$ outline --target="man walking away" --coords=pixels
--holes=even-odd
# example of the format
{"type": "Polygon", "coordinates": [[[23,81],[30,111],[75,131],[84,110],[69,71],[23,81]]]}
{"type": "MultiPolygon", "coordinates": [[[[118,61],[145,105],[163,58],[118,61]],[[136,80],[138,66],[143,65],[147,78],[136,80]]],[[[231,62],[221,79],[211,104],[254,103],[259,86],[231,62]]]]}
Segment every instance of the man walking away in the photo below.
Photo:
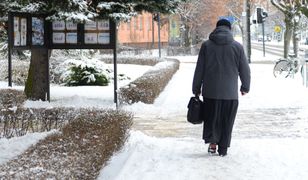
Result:
{"type": "Polygon", "coordinates": [[[244,95],[249,92],[250,86],[250,69],[242,45],[234,40],[231,31],[231,25],[229,21],[225,19],[222,19],[217,22],[215,30],[210,35],[209,39],[202,44],[199,54],[193,80],[192,91],[196,96],[200,96],[202,94],[204,102],[204,108],[205,120],[203,126],[203,138],[205,143],[209,143],[208,152],[215,155],[217,144],[218,146],[218,152],[221,157],[227,155],[227,150],[230,146],[232,130],[238,107],[238,76],[241,81],[240,93],[244,95]]]}

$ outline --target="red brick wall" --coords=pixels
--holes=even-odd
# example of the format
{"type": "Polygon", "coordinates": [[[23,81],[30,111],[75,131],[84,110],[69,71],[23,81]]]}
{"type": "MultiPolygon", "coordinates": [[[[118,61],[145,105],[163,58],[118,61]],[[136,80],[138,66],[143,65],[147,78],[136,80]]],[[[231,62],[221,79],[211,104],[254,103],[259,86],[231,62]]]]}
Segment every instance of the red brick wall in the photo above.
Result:
{"type": "MultiPolygon", "coordinates": [[[[131,19],[130,22],[126,23],[122,22],[119,27],[118,32],[118,40],[120,44],[128,45],[141,46],[146,48],[150,48],[152,43],[152,34],[153,30],[152,23],[152,14],[147,13],[143,13],[143,14],[137,16],[131,19]]],[[[161,27],[160,36],[161,34],[161,40],[162,44],[168,44],[168,39],[169,25],[170,24],[166,23],[161,27]]],[[[158,22],[154,21],[154,41],[157,47],[158,38],[157,23],[158,22]]]]}

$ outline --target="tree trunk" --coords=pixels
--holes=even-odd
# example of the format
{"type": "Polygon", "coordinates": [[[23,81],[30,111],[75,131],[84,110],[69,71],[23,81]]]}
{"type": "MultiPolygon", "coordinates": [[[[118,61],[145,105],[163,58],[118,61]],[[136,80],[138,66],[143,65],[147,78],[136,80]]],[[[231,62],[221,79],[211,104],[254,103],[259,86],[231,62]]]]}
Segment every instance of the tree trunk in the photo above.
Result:
{"type": "Polygon", "coordinates": [[[245,42],[244,31],[243,26],[239,25],[238,26],[240,29],[242,37],[242,42],[244,43],[245,42]]]}
{"type": "Polygon", "coordinates": [[[284,58],[288,58],[290,43],[292,35],[292,19],[286,18],[285,21],[286,29],[284,35],[284,58]]]}
{"type": "Polygon", "coordinates": [[[184,39],[184,46],[186,47],[190,47],[191,43],[190,42],[190,29],[189,25],[185,24],[184,39]]]}
{"type": "Polygon", "coordinates": [[[294,22],[293,38],[293,50],[296,57],[298,57],[299,43],[299,32],[300,34],[299,30],[300,32],[299,27],[299,22],[294,22]]]}
{"type": "Polygon", "coordinates": [[[44,48],[39,48],[41,49],[32,49],[31,52],[31,57],[30,66],[27,79],[25,86],[25,93],[28,99],[35,100],[42,100],[44,101],[49,100],[49,56],[50,54],[49,50],[44,48]]]}

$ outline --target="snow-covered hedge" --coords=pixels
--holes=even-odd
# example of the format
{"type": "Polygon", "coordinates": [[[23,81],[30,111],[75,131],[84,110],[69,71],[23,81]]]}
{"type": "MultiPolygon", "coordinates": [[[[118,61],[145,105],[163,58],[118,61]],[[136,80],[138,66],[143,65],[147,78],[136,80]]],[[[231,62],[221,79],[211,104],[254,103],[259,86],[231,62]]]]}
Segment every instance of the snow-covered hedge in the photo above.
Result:
{"type": "Polygon", "coordinates": [[[176,60],[171,60],[171,59],[159,63],[154,66],[147,72],[141,77],[132,82],[128,85],[119,89],[119,100],[121,104],[126,103],[130,104],[138,102],[141,102],[149,104],[153,103],[155,99],[163,90],[175,73],[179,68],[180,61],[176,60]]]}
{"type": "MultiPolygon", "coordinates": [[[[150,56],[122,56],[117,58],[117,63],[120,64],[129,64],[146,65],[153,66],[158,63],[162,61],[161,59],[150,56]]],[[[113,63],[113,57],[109,56],[106,56],[101,59],[101,60],[106,63],[113,63]]]]}
{"type": "Polygon", "coordinates": [[[0,110],[5,109],[16,107],[20,107],[22,104],[26,99],[26,97],[23,91],[21,91],[13,89],[0,89],[0,110]]]}
{"type": "MultiPolygon", "coordinates": [[[[14,59],[12,61],[12,80],[15,85],[23,85],[25,84],[28,73],[29,67],[29,61],[23,60],[16,60],[15,56],[14,59]]],[[[6,59],[4,60],[0,60],[0,80],[3,81],[7,81],[8,77],[8,60],[6,59]]]]}
{"type": "Polygon", "coordinates": [[[0,179],[30,179],[35,177],[35,179],[96,179],[101,169],[106,163],[113,153],[117,151],[122,147],[128,136],[128,130],[132,123],[132,114],[123,111],[103,110],[80,110],[79,115],[73,120],[62,128],[60,132],[49,136],[30,148],[17,158],[12,160],[7,163],[0,166],[0,179]]]}
{"type": "Polygon", "coordinates": [[[58,129],[65,125],[67,122],[71,121],[76,117],[78,113],[76,109],[70,108],[55,108],[47,109],[43,108],[35,109],[26,108],[15,106],[8,108],[2,108],[0,112],[0,138],[9,138],[18,136],[22,136],[28,133],[49,131],[53,129],[58,129]]]}

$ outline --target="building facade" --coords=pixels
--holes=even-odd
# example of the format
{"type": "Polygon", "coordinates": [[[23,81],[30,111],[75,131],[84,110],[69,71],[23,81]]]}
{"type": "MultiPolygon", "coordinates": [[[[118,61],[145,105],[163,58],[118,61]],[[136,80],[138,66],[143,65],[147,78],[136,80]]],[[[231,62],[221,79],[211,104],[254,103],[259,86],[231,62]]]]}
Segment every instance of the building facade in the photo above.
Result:
{"type": "MultiPolygon", "coordinates": [[[[122,45],[127,46],[140,47],[149,49],[153,47],[155,47],[154,48],[158,46],[158,30],[157,21],[153,21],[153,17],[152,14],[144,12],[144,13],[132,18],[129,22],[123,22],[119,25],[118,34],[118,42],[122,45]]],[[[161,20],[161,25],[160,36],[162,46],[164,46],[168,45],[169,37],[169,21],[168,17],[162,17],[161,20]]]]}

